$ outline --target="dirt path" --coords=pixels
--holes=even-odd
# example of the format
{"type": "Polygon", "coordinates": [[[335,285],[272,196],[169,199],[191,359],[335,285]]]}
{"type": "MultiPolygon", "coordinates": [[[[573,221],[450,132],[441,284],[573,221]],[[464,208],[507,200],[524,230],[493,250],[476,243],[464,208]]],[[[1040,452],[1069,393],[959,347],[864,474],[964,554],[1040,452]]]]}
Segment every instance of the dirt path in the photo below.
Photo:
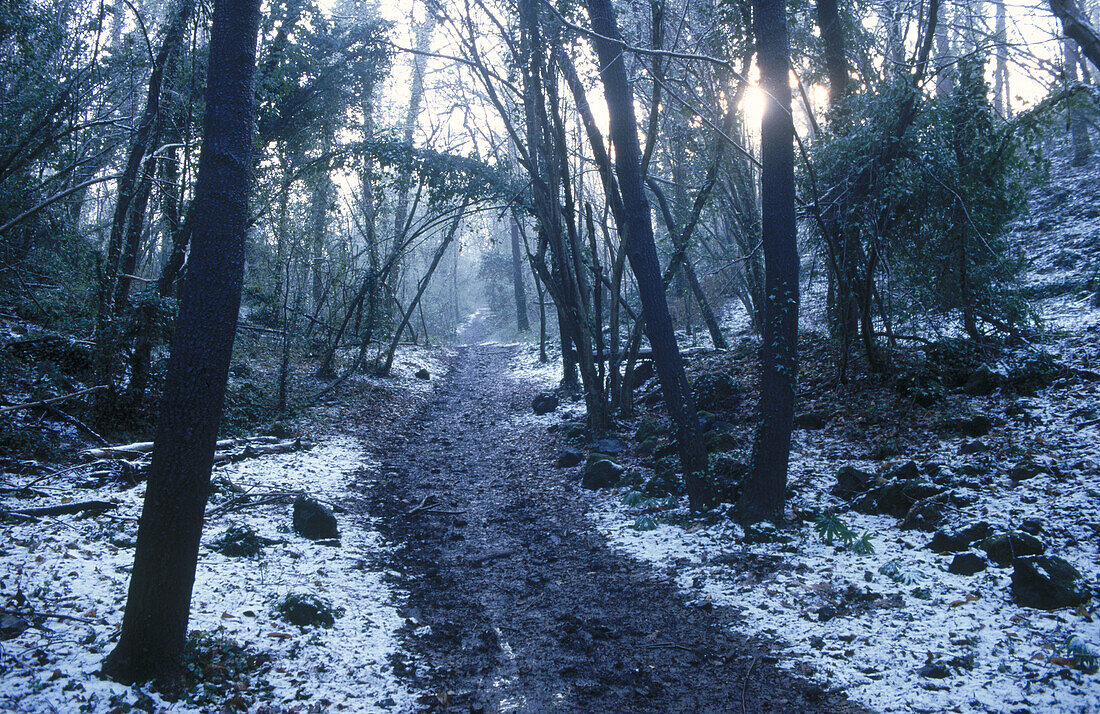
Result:
{"type": "Polygon", "coordinates": [[[473,345],[459,349],[451,374],[438,386],[433,400],[391,442],[384,455],[383,477],[369,499],[383,534],[398,547],[390,567],[402,574],[399,585],[410,593],[404,647],[414,655],[395,663],[399,673],[433,694],[423,698],[424,709],[458,712],[665,712],[860,711],[857,707],[781,671],[751,643],[729,632],[722,622],[733,617],[685,603],[672,585],[653,571],[614,552],[584,516],[589,495],[551,464],[553,443],[545,432],[517,417],[527,413],[534,388],[501,374],[517,348],[497,345],[473,345]]]}

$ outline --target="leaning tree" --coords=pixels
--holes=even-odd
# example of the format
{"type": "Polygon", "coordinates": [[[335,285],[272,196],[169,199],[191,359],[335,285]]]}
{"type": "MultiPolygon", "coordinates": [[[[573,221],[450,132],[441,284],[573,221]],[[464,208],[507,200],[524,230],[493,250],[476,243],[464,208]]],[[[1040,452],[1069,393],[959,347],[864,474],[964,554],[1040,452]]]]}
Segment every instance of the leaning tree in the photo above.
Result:
{"type": "Polygon", "coordinates": [[[119,643],[103,663],[103,676],[123,682],[155,680],[169,690],[179,687],[189,611],[214,450],[221,415],[241,294],[252,167],[253,101],[256,48],[260,16],[260,0],[215,0],[211,34],[206,113],[195,204],[195,220],[189,267],[169,360],[131,579],[119,643]]]}

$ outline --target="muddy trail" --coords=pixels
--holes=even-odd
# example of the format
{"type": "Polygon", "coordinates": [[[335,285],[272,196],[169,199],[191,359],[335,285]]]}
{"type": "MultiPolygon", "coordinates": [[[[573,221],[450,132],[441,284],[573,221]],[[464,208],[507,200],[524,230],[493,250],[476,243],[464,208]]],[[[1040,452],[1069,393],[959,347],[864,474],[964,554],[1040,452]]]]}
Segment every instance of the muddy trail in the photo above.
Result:
{"type": "MultiPolygon", "coordinates": [[[[424,711],[473,712],[853,712],[862,710],[844,699],[778,669],[763,644],[738,636],[725,625],[735,616],[689,603],[658,573],[615,552],[584,515],[590,497],[567,473],[552,466],[554,443],[543,427],[525,419],[535,387],[504,374],[518,347],[472,343],[459,349],[450,372],[423,410],[389,439],[383,454],[382,476],[367,497],[382,533],[396,546],[390,568],[401,574],[397,585],[409,592],[403,648],[412,654],[394,662],[396,672],[427,693],[421,700],[424,711]]],[[[476,343],[477,324],[465,336],[476,343]]]]}

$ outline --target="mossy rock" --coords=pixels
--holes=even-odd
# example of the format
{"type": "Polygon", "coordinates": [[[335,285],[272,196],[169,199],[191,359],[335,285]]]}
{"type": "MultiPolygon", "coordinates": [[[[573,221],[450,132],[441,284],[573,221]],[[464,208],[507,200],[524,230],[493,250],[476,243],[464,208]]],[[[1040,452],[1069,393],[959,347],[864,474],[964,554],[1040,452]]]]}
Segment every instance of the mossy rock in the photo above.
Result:
{"type": "Polygon", "coordinates": [[[273,608],[276,614],[289,623],[303,628],[308,627],[316,627],[331,628],[335,623],[335,618],[344,614],[343,608],[335,608],[327,601],[317,596],[305,594],[293,594],[289,594],[273,608]]]}

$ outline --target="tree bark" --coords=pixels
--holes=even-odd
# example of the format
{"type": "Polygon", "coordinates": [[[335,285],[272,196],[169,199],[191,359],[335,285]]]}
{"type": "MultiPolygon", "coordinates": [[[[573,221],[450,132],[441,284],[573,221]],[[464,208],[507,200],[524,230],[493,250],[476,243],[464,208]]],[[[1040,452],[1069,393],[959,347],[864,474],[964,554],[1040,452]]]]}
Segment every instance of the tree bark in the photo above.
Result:
{"type": "Polygon", "coordinates": [[[753,0],[753,17],[762,88],[768,99],[761,123],[761,156],[762,240],[765,258],[765,317],[761,359],[760,423],[755,440],[751,474],[746,482],[738,505],[740,519],[746,524],[768,519],[781,519],[784,507],[794,407],[794,388],[797,365],[797,334],[799,295],[795,208],[793,124],[790,112],[789,45],[784,0],[753,0]]]}
{"type": "Polygon", "coordinates": [[[1083,53],[1093,65],[1100,69],[1100,33],[1088,20],[1085,14],[1075,0],[1050,0],[1051,9],[1062,25],[1065,35],[1075,41],[1083,53]]]}
{"type": "Polygon", "coordinates": [[[622,41],[610,0],[587,0],[592,29],[599,35],[593,42],[602,69],[601,76],[608,110],[611,141],[615,151],[615,161],[627,235],[624,248],[638,284],[646,333],[654,354],[654,363],[668,412],[676,426],[681,463],[687,481],[690,506],[696,510],[708,507],[714,498],[706,489],[707,459],[701,429],[674,334],[655,245],[648,202],[645,195],[640,162],[641,156],[632,90],[623,59],[622,41]]]}
{"type": "Polygon", "coordinates": [[[220,420],[241,294],[252,169],[253,102],[256,46],[260,17],[260,0],[216,0],[211,33],[206,117],[196,197],[196,219],[191,260],[172,346],[129,591],[119,643],[103,663],[103,675],[124,683],[156,679],[162,689],[179,689],[182,673],[182,658],[211,467],[220,420]]]}

